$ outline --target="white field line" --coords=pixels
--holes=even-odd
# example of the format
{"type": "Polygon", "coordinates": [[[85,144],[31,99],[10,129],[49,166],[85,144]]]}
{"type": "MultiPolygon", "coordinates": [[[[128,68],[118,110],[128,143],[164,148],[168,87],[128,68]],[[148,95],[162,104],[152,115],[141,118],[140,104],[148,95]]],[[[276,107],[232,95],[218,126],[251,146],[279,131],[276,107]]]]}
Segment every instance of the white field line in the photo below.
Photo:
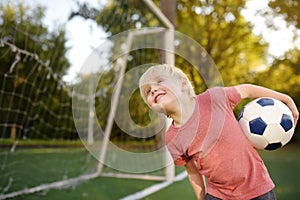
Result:
{"type": "Polygon", "coordinates": [[[153,185],[138,192],[127,196],[121,199],[122,200],[136,200],[141,199],[160,190],[170,185],[175,182],[183,180],[187,175],[186,170],[175,177],[173,182],[171,181],[167,181],[153,185]]]}
{"type": "Polygon", "coordinates": [[[91,174],[83,175],[78,177],[60,181],[54,182],[52,183],[44,184],[31,188],[27,188],[23,190],[18,191],[7,194],[1,195],[0,193],[0,200],[1,200],[9,198],[13,198],[22,195],[29,194],[45,190],[56,189],[65,188],[74,185],[78,184],[83,181],[93,179],[100,176],[96,173],[93,174],[91,174]]]}

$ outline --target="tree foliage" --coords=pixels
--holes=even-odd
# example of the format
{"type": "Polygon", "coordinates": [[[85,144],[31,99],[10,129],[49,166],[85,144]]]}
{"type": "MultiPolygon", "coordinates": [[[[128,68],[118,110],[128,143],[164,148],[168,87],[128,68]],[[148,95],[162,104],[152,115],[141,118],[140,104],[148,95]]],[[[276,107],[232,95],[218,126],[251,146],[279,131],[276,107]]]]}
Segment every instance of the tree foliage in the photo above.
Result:
{"type": "MultiPolygon", "coordinates": [[[[62,87],[62,77],[69,67],[69,63],[65,56],[67,50],[66,45],[65,30],[61,27],[51,33],[42,23],[45,9],[37,4],[34,8],[26,7],[23,3],[19,4],[0,4],[0,11],[0,57],[1,66],[0,70],[1,92],[0,100],[1,106],[0,112],[1,116],[6,116],[6,121],[8,127],[18,124],[20,134],[24,135],[33,134],[32,137],[55,137],[72,138],[77,137],[71,120],[66,117],[71,114],[70,98],[67,87],[62,87]],[[17,51],[13,47],[32,53],[31,57],[17,51]],[[67,127],[67,131],[56,127],[67,127]],[[7,44],[14,44],[8,48],[7,44]],[[55,118],[55,116],[62,116],[62,118],[55,118]]],[[[253,34],[253,25],[246,21],[241,11],[245,8],[246,0],[215,1],[209,0],[176,0],[176,6],[174,23],[176,30],[190,37],[201,45],[212,58],[221,74],[225,85],[233,85],[248,82],[265,86],[291,95],[300,106],[300,91],[299,87],[300,81],[300,50],[296,46],[280,58],[274,58],[274,62],[270,64],[266,61],[268,45],[261,36],[253,34]]],[[[70,15],[70,19],[77,17],[94,20],[102,27],[109,37],[130,29],[137,29],[145,27],[155,27],[162,26],[157,18],[141,0],[109,0],[103,9],[92,8],[88,3],[78,4],[79,8],[70,15]]],[[[293,28],[295,45],[299,40],[299,0],[282,1],[274,0],[269,2],[269,9],[261,11],[269,26],[274,29],[273,20],[278,15],[287,22],[287,27],[293,28]]],[[[101,126],[105,126],[106,118],[108,114],[111,98],[115,85],[111,84],[117,80],[119,71],[112,68],[102,71],[103,77],[97,84],[96,89],[102,91],[101,98],[96,99],[97,110],[101,126]]],[[[193,46],[186,45],[181,41],[185,50],[189,53],[190,57],[186,60],[176,55],[175,64],[186,72],[193,83],[197,93],[202,92],[207,87],[198,72],[191,65],[189,61],[199,59],[193,46]]],[[[161,50],[153,49],[141,49],[130,52],[129,58],[127,62],[127,72],[134,67],[147,63],[158,63],[163,62],[161,50]]],[[[149,120],[148,109],[140,98],[138,91],[135,91],[130,100],[129,111],[133,121],[142,125],[146,124],[149,120]]],[[[112,63],[117,67],[118,53],[116,53],[122,46],[122,44],[115,44],[110,53],[112,63]]],[[[113,137],[118,138],[123,132],[114,125],[113,137]]],[[[154,0],[155,3],[159,8],[164,1],[154,0]]],[[[4,135],[10,134],[8,128],[4,135]]],[[[80,81],[89,81],[86,77],[80,81]]],[[[118,113],[122,118],[123,113],[118,113]]],[[[205,73],[209,73],[209,67],[205,73]]],[[[162,6],[165,10],[167,6],[162,6]]]]}
{"type": "Polygon", "coordinates": [[[103,9],[100,10],[92,7],[87,3],[78,3],[79,10],[72,12],[69,18],[70,20],[75,17],[78,16],[82,17],[86,19],[91,19],[96,21],[104,30],[109,35],[114,35],[127,30],[144,27],[152,27],[158,25],[158,21],[148,9],[144,4],[143,1],[137,0],[122,0],[118,1],[114,0],[109,0],[103,9]]]}
{"type": "MultiPolygon", "coordinates": [[[[293,89],[299,82],[299,68],[295,67],[299,65],[299,53],[288,52],[284,60],[277,60],[270,66],[267,62],[267,56],[269,56],[267,50],[268,45],[260,35],[253,34],[253,26],[250,22],[246,21],[241,11],[245,8],[247,0],[232,0],[228,1],[220,0],[216,1],[206,0],[176,0],[176,15],[175,24],[176,30],[190,37],[198,42],[208,53],[212,58],[221,74],[225,85],[233,85],[241,83],[253,83],[266,86],[292,95],[294,98],[299,96],[299,91],[293,89]]],[[[95,20],[110,36],[129,29],[145,27],[161,26],[159,22],[147,7],[141,1],[129,0],[122,0],[120,1],[110,0],[106,7],[101,10],[94,9],[85,4],[81,5],[78,12],[73,13],[72,17],[79,16],[95,20]]],[[[291,1],[274,1],[270,2],[270,6],[276,11],[276,15],[284,15],[286,20],[294,25],[298,25],[299,13],[292,6],[298,4],[295,0],[291,1]]],[[[206,87],[204,82],[188,61],[176,55],[175,64],[186,72],[193,83],[197,93],[203,91],[206,87]]],[[[147,54],[139,54],[139,58],[131,52],[133,58],[129,65],[129,69],[138,63],[142,62],[146,63],[152,61],[146,58],[147,54]],[[140,60],[137,63],[133,60],[140,60]]],[[[140,105],[139,109],[135,109],[131,114],[137,118],[141,118],[145,113],[141,111],[144,105],[140,105]]],[[[197,54],[192,46],[185,46],[186,51],[190,52],[191,57],[187,59],[198,59],[191,56],[197,54]]],[[[157,0],[153,2],[159,7],[159,1],[157,0]]],[[[137,96],[132,98],[139,101],[137,96]]]]}
{"type": "Polygon", "coordinates": [[[4,137],[10,134],[10,127],[18,127],[18,137],[45,138],[74,138],[75,130],[70,117],[67,116],[71,114],[70,98],[61,78],[66,72],[69,66],[69,62],[65,56],[67,51],[65,45],[66,41],[64,28],[60,28],[51,33],[42,23],[45,11],[45,8],[38,5],[34,8],[27,7],[22,3],[16,4],[9,3],[0,5],[0,37],[2,44],[0,51],[0,60],[1,66],[0,70],[1,94],[0,102],[1,106],[1,116],[2,124],[5,124],[3,131],[4,137]],[[69,124],[71,128],[65,128],[69,124]]]}
{"type": "Polygon", "coordinates": [[[293,25],[297,28],[300,29],[300,16],[299,12],[300,8],[300,1],[298,0],[281,1],[279,0],[273,0],[269,2],[270,9],[271,8],[275,15],[282,15],[288,24],[293,25]]]}
{"type": "Polygon", "coordinates": [[[249,75],[249,70],[254,67],[265,62],[265,52],[267,45],[260,36],[257,36],[252,33],[252,25],[246,21],[241,13],[246,1],[242,0],[228,1],[184,1],[178,0],[177,11],[177,17],[176,26],[179,31],[184,33],[195,39],[198,43],[202,45],[207,52],[211,56],[222,75],[225,85],[232,85],[243,82],[251,82],[249,75]]]}
{"type": "MultiPolygon", "coordinates": [[[[282,56],[278,58],[274,56],[274,62],[267,69],[256,76],[256,80],[259,84],[264,85],[276,90],[289,94],[295,101],[298,106],[300,105],[300,93],[299,89],[300,79],[300,67],[299,69],[300,61],[299,37],[300,21],[300,14],[299,10],[300,6],[300,0],[279,1],[281,0],[271,0],[268,5],[270,9],[266,9],[265,11],[261,11],[262,15],[266,20],[268,27],[272,30],[276,30],[279,28],[286,28],[290,30],[293,35],[292,41],[294,46],[282,56]],[[276,18],[283,19],[286,23],[286,27],[279,27],[272,21],[276,18]]],[[[293,136],[299,141],[300,141],[299,133],[293,136]]],[[[296,131],[299,129],[297,127],[296,131]]]]}

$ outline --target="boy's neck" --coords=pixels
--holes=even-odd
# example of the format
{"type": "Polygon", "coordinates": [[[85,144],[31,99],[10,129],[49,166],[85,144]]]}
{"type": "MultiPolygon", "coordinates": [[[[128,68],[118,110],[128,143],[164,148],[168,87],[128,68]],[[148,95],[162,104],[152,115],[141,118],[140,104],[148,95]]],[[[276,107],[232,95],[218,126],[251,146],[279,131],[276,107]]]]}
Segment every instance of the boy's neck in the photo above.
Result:
{"type": "Polygon", "coordinates": [[[189,100],[182,103],[178,111],[172,114],[170,114],[170,116],[173,120],[173,125],[177,127],[179,127],[186,123],[190,118],[195,110],[196,102],[195,98],[189,98],[189,100]]]}

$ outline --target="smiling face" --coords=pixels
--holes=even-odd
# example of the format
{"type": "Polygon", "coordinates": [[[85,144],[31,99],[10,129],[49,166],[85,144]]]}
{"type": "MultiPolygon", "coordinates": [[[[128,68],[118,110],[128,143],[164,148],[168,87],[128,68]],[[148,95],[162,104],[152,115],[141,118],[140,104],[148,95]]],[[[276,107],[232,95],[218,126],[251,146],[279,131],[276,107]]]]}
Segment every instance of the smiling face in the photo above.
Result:
{"type": "Polygon", "coordinates": [[[164,113],[168,115],[176,109],[179,105],[179,101],[182,95],[189,96],[193,97],[195,95],[192,87],[185,74],[179,69],[173,66],[165,65],[158,65],[150,68],[144,73],[140,79],[139,86],[141,95],[143,99],[151,109],[157,112],[164,113]]]}
{"type": "Polygon", "coordinates": [[[141,90],[145,99],[146,102],[151,109],[157,112],[166,114],[171,111],[172,107],[176,106],[177,99],[176,94],[181,91],[180,90],[180,85],[178,85],[178,81],[174,80],[169,77],[163,76],[158,76],[143,85],[141,90]]]}

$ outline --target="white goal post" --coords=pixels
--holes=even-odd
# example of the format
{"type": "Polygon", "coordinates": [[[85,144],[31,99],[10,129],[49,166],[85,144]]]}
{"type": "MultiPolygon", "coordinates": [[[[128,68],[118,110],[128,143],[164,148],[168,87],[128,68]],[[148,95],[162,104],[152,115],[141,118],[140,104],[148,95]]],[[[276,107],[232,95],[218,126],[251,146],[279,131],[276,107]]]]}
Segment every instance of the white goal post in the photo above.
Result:
{"type": "MultiPolygon", "coordinates": [[[[174,38],[174,32],[169,29],[158,28],[153,29],[143,29],[131,31],[128,34],[126,42],[126,48],[124,52],[124,56],[122,60],[123,62],[121,66],[121,70],[120,70],[118,79],[120,83],[116,86],[114,95],[112,100],[111,107],[109,114],[108,119],[104,133],[104,137],[99,157],[98,171],[99,175],[106,176],[114,176],[120,178],[122,177],[127,178],[132,178],[154,180],[165,180],[172,181],[174,178],[174,164],[166,164],[165,177],[157,176],[153,176],[140,174],[140,175],[135,174],[129,175],[131,174],[124,174],[104,173],[102,172],[103,166],[103,162],[105,159],[106,154],[113,124],[119,99],[123,78],[126,70],[128,53],[129,55],[135,37],[140,37],[144,35],[159,33],[163,33],[163,42],[164,44],[163,49],[166,53],[165,54],[167,64],[174,64],[174,47],[172,46],[174,38]]],[[[165,153],[165,160],[167,161],[169,156],[167,150],[165,153]]],[[[165,130],[166,128],[169,126],[165,126],[165,130]]]]}
{"type": "MultiPolygon", "coordinates": [[[[19,189],[19,188],[12,192],[8,192],[0,195],[0,199],[5,199],[14,198],[21,195],[25,195],[42,191],[47,191],[51,189],[64,188],[76,185],[81,182],[96,178],[100,176],[113,176],[119,178],[129,178],[153,180],[166,181],[171,182],[175,181],[174,176],[175,172],[173,163],[166,165],[164,176],[158,176],[147,174],[128,174],[106,173],[103,170],[103,163],[99,162],[96,170],[95,166],[93,166],[91,171],[89,171],[85,174],[75,173],[76,177],[70,176],[66,176],[61,180],[60,178],[51,180],[47,180],[42,183],[40,183],[36,186],[33,184],[23,189],[19,189]]],[[[163,45],[162,49],[166,51],[165,58],[166,63],[174,65],[174,28],[172,24],[155,5],[151,0],[143,0],[144,3],[159,20],[164,28],[132,30],[128,36],[124,57],[128,56],[131,45],[134,43],[134,38],[149,34],[161,33],[163,37],[163,45]]],[[[116,88],[108,118],[106,128],[104,132],[105,136],[101,148],[96,150],[100,152],[98,160],[102,160],[105,158],[107,151],[107,146],[111,132],[114,119],[113,118],[116,111],[116,107],[119,100],[119,96],[121,88],[121,84],[118,84],[118,88],[116,88]]],[[[26,50],[20,49],[15,45],[3,40],[0,37],[0,47],[4,47],[8,49],[8,52],[23,55],[26,59],[35,61],[35,65],[45,69],[51,75],[56,78],[58,76],[52,74],[51,68],[49,67],[47,63],[38,58],[37,54],[25,51],[26,50]]],[[[88,119],[88,123],[84,124],[87,129],[88,135],[88,143],[91,144],[94,142],[93,133],[95,130],[93,129],[94,119],[91,114],[88,119]]],[[[95,102],[92,94],[95,88],[93,87],[95,84],[91,78],[89,92],[90,96],[89,101],[89,106],[87,110],[89,109],[93,111],[95,102]]],[[[124,61],[128,60],[125,58],[121,68],[122,68],[119,75],[119,80],[122,79],[125,72],[127,63],[124,61]]],[[[16,63],[19,62],[17,55],[15,60],[10,67],[12,71],[16,63]]],[[[6,187],[9,188],[13,182],[13,179],[9,179],[6,187]]],[[[16,147],[18,140],[11,149],[12,153],[16,147]]],[[[169,156],[167,150],[165,153],[165,160],[169,156]]],[[[71,97],[71,92],[67,86],[67,90],[71,97]]],[[[58,86],[65,85],[59,82],[58,86]]],[[[51,125],[51,122],[47,122],[47,125],[51,125]]],[[[86,114],[86,110],[84,110],[84,114],[86,114]]],[[[9,128],[9,124],[5,124],[9,128]]]]}
{"type": "MultiPolygon", "coordinates": [[[[109,176],[121,178],[148,179],[146,180],[162,180],[173,181],[175,174],[175,169],[173,164],[166,164],[165,176],[160,176],[141,174],[133,174],[111,173],[107,173],[103,172],[103,162],[105,159],[106,154],[110,137],[118,103],[122,84],[127,64],[127,58],[129,54],[135,38],[140,37],[144,35],[162,33],[163,35],[163,48],[165,55],[165,62],[168,64],[174,65],[175,61],[174,48],[174,26],[160,10],[156,6],[151,0],[142,0],[150,10],[158,19],[165,28],[147,29],[140,29],[129,32],[127,37],[126,44],[126,48],[124,52],[123,62],[122,62],[118,80],[120,84],[117,84],[115,90],[115,94],[113,97],[109,114],[105,130],[104,131],[104,137],[100,152],[99,158],[99,162],[97,172],[101,176],[109,176]]],[[[165,154],[165,160],[167,161],[169,156],[167,151],[165,154]]],[[[89,123],[88,130],[92,130],[92,124],[94,123],[89,123]]],[[[165,129],[169,126],[167,125],[165,129]]]]}

